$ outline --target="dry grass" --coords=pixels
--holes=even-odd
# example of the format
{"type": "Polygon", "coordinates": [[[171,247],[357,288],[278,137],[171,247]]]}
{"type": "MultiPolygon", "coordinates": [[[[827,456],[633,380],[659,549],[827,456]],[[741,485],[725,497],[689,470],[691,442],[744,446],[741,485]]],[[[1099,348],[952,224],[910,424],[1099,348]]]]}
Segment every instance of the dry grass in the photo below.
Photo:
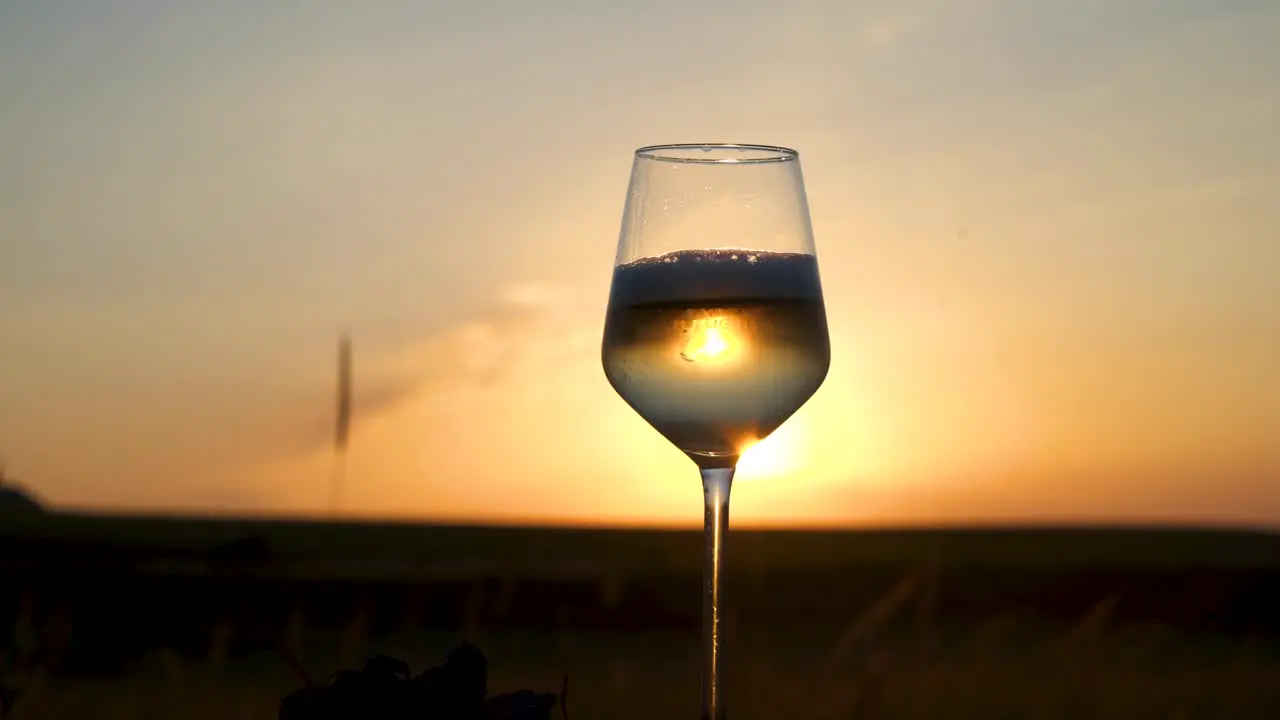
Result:
{"type": "MultiPolygon", "coordinates": [[[[738,630],[731,671],[731,712],[736,719],[769,718],[891,718],[1120,720],[1213,718],[1274,720],[1280,701],[1280,653],[1260,644],[1189,637],[1166,628],[1119,627],[1111,621],[1118,597],[1105,597],[1072,628],[1045,628],[1018,616],[996,617],[972,628],[944,628],[935,610],[936,564],[929,564],[890,587],[878,601],[852,615],[846,627],[801,634],[738,630]]],[[[68,628],[33,624],[28,601],[15,621],[7,681],[23,692],[11,720],[275,718],[279,697],[302,683],[302,671],[318,677],[379,651],[407,657],[416,668],[435,661],[457,638],[419,633],[412,611],[395,639],[369,636],[370,604],[357,607],[348,626],[334,633],[307,627],[304,608],[297,608],[283,632],[285,653],[229,654],[234,625],[224,620],[210,629],[208,654],[192,659],[166,649],[156,650],[121,680],[53,679],[43,668],[31,669],[31,658],[66,647],[68,628]],[[291,667],[285,657],[296,657],[307,668],[291,667]]],[[[574,629],[571,610],[566,607],[555,629],[539,636],[486,632],[472,612],[465,633],[480,642],[492,660],[491,687],[499,690],[529,687],[557,693],[567,675],[573,678],[572,717],[624,719],[696,717],[698,694],[697,637],[690,634],[591,634],[574,629]]]]}

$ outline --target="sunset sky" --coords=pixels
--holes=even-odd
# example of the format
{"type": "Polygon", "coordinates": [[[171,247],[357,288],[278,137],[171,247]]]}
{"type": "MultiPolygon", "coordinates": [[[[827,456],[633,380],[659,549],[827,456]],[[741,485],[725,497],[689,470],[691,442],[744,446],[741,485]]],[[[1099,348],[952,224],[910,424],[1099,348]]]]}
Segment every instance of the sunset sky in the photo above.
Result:
{"type": "Polygon", "coordinates": [[[324,512],[332,470],[337,338],[345,329],[354,341],[356,397],[345,508],[350,514],[457,520],[699,524],[702,501],[695,467],[618,399],[600,369],[599,342],[632,150],[650,142],[729,141],[790,145],[801,152],[831,326],[834,362],[825,386],[742,467],[733,497],[735,525],[1073,519],[1280,523],[1280,3],[1263,0],[900,1],[738,0],[619,2],[492,0],[225,0],[18,0],[0,4],[0,451],[9,471],[51,504],[84,508],[311,514],[324,512]]]}

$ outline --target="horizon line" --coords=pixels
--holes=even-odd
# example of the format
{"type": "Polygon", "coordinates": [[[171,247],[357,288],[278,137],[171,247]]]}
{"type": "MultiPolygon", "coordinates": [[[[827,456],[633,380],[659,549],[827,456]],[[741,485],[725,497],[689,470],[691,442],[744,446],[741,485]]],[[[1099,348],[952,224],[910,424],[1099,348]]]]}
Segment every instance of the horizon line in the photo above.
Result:
{"type": "MultiPolygon", "coordinates": [[[[25,516],[47,520],[70,519],[157,521],[297,525],[324,525],[357,527],[380,526],[409,526],[466,530],[590,531],[677,533],[701,533],[702,527],[694,523],[632,521],[608,521],[495,518],[420,518],[397,516],[356,515],[333,517],[323,515],[250,513],[243,512],[139,510],[122,512],[87,508],[45,508],[43,512],[25,516]]],[[[890,533],[1107,531],[1114,532],[1182,532],[1280,534],[1280,524],[1246,521],[1162,519],[1137,517],[1095,519],[1067,516],[1046,516],[1038,518],[989,518],[949,519],[944,521],[912,520],[848,523],[822,523],[784,524],[777,522],[747,522],[733,527],[734,532],[800,533],[890,533]]]]}

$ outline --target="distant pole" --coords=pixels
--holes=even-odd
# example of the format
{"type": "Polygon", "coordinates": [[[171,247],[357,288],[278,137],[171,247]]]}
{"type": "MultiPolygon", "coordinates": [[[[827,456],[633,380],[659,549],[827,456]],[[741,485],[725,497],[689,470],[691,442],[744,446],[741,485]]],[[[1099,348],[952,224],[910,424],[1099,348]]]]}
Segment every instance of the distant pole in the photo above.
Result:
{"type": "Polygon", "coordinates": [[[347,461],[347,450],[349,442],[352,406],[351,400],[352,386],[352,361],[351,342],[348,335],[344,334],[339,338],[338,359],[337,404],[335,442],[335,466],[331,492],[330,515],[335,517],[340,509],[344,487],[347,461]]]}

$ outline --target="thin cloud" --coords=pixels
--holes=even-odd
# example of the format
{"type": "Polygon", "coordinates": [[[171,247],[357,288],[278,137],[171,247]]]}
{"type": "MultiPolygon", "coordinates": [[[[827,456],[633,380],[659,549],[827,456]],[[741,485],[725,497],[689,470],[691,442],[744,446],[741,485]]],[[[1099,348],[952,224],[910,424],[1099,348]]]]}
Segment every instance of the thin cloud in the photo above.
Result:
{"type": "Polygon", "coordinates": [[[865,45],[875,48],[886,47],[897,43],[903,33],[901,25],[886,21],[875,21],[864,26],[862,30],[862,39],[865,45]]]}
{"type": "MultiPolygon", "coordinates": [[[[418,385],[409,377],[374,377],[353,381],[352,398],[352,435],[359,435],[362,418],[379,415],[393,410],[414,396],[418,385]]],[[[301,430],[281,438],[271,440],[272,446],[268,453],[272,455],[290,455],[315,451],[316,449],[332,447],[334,438],[336,418],[336,398],[330,392],[323,401],[316,392],[316,398],[305,403],[313,410],[307,413],[309,419],[304,423],[300,423],[301,430]]]]}
{"type": "Polygon", "coordinates": [[[503,287],[498,294],[504,304],[510,306],[545,309],[557,294],[557,288],[553,285],[542,281],[534,280],[528,281],[514,282],[503,287]]]}
{"type": "Polygon", "coordinates": [[[538,371],[538,367],[557,363],[578,350],[582,342],[583,329],[577,313],[582,304],[574,302],[572,289],[541,281],[522,281],[508,284],[498,289],[495,303],[489,311],[466,322],[426,344],[427,365],[423,376],[423,386],[435,383],[455,388],[460,383],[485,388],[494,386],[521,370],[538,371]]]}
{"type": "MultiPolygon", "coordinates": [[[[582,329],[570,320],[576,305],[569,301],[569,290],[543,281],[512,282],[497,289],[489,309],[467,318],[392,357],[361,358],[358,337],[355,346],[352,427],[353,443],[358,443],[362,424],[411,402],[448,394],[465,399],[466,393],[491,389],[519,373],[540,373],[581,350],[585,340],[582,329]]],[[[270,458],[293,457],[326,450],[332,446],[336,407],[332,386],[316,387],[308,399],[299,402],[291,414],[296,418],[301,414],[300,430],[267,438],[270,458]]]]}

